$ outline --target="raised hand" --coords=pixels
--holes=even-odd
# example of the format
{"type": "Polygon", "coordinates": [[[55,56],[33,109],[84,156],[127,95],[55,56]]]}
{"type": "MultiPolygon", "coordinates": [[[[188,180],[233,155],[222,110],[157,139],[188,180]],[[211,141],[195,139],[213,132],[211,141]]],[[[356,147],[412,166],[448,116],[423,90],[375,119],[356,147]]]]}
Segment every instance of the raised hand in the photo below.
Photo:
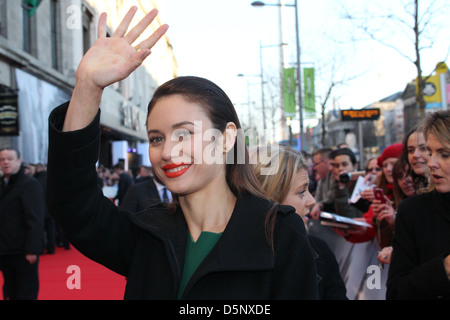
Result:
{"type": "Polygon", "coordinates": [[[392,205],[389,199],[385,196],[385,200],[384,202],[375,199],[373,202],[373,207],[372,209],[375,217],[380,221],[384,219],[385,220],[391,225],[393,226],[395,221],[395,210],[392,205]]]}
{"type": "Polygon", "coordinates": [[[131,30],[127,33],[128,28],[137,10],[137,7],[132,7],[128,12],[111,38],[106,36],[106,13],[101,14],[98,27],[98,38],[92,47],[84,56],[77,70],[77,80],[84,81],[88,81],[88,84],[102,89],[116,82],[124,79],[140,66],[143,62],[151,53],[151,49],[167,30],[167,25],[163,25],[148,38],[135,47],[132,46],[135,41],[146,29],[158,14],[158,10],[153,10],[149,13],[131,30]]]}
{"type": "Polygon", "coordinates": [[[158,10],[153,10],[144,17],[135,27],[128,31],[129,26],[138,8],[132,6],[111,38],[106,36],[106,12],[100,15],[98,27],[98,38],[94,44],[84,56],[77,70],[76,77],[76,83],[64,124],[63,131],[71,131],[83,128],[89,124],[94,118],[98,110],[104,88],[127,77],[142,64],[145,59],[150,55],[151,49],[156,43],[165,33],[168,29],[168,25],[163,25],[156,30],[151,36],[135,46],[132,45],[137,39],[148,27],[158,14],[158,10]]]}

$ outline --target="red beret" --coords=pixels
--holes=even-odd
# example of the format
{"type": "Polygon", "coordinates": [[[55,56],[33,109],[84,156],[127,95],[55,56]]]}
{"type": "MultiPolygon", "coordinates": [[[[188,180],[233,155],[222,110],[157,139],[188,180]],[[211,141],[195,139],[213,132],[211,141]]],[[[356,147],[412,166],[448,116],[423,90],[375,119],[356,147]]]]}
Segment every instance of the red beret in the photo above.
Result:
{"type": "Polygon", "coordinates": [[[378,165],[381,169],[383,161],[387,159],[388,158],[400,158],[401,155],[403,151],[403,144],[399,143],[395,144],[393,144],[385,148],[382,153],[377,159],[377,160],[378,165]]]}

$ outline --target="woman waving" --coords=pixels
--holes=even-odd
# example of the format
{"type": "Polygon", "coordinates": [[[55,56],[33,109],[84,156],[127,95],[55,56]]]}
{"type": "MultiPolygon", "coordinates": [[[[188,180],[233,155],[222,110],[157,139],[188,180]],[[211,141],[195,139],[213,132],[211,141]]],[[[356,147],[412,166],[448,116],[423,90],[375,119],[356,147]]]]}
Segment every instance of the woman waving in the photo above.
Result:
{"type": "Polygon", "coordinates": [[[150,53],[151,48],[168,28],[164,25],[135,47],[134,42],[156,15],[156,11],[151,12],[131,30],[127,30],[136,10],[132,7],[111,39],[105,36],[105,14],[100,17],[98,40],[84,57],[77,71],[77,80],[71,101],[55,109],[50,117],[50,140],[48,174],[48,197],[49,209],[73,244],[88,257],[127,277],[126,299],[314,299],[318,298],[314,259],[302,221],[293,208],[270,202],[260,187],[248,161],[248,155],[240,124],[232,103],[224,92],[214,83],[198,77],[182,77],[171,80],[158,88],[149,104],[147,123],[149,143],[149,156],[157,176],[172,192],[174,201],[172,205],[163,204],[151,207],[137,214],[131,214],[117,207],[106,198],[97,187],[95,165],[99,154],[100,116],[99,106],[103,88],[126,77],[137,68],[150,53]]]}

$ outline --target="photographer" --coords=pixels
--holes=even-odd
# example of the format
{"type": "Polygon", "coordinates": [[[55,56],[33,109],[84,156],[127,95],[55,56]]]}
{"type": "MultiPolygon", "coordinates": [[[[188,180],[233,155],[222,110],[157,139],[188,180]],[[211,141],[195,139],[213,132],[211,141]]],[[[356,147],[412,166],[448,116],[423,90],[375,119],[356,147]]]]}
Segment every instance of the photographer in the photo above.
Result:
{"type": "Polygon", "coordinates": [[[330,154],[330,158],[333,159],[332,166],[333,173],[337,180],[334,186],[333,195],[336,214],[351,218],[363,217],[364,212],[349,203],[349,200],[355,186],[355,183],[348,174],[357,171],[357,162],[354,153],[348,148],[336,149],[330,154]]]}

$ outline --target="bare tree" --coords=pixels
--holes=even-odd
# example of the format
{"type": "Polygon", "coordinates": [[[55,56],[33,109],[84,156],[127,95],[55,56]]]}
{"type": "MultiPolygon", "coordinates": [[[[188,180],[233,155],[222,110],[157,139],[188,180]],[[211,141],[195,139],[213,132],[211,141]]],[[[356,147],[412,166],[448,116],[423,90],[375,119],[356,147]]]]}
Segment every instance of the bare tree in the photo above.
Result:
{"type": "Polygon", "coordinates": [[[364,38],[358,39],[356,35],[353,40],[374,40],[383,45],[390,48],[414,64],[417,71],[417,85],[416,100],[419,107],[419,119],[424,117],[426,104],[423,91],[425,86],[426,81],[430,75],[426,76],[423,75],[421,60],[421,51],[433,47],[433,33],[436,29],[432,27],[433,21],[437,16],[441,16],[449,12],[449,6],[446,1],[436,0],[428,1],[427,5],[423,7],[419,5],[423,1],[415,0],[409,0],[403,2],[404,11],[405,15],[396,14],[391,11],[389,12],[378,14],[374,11],[366,12],[361,16],[351,13],[346,9],[345,17],[352,22],[354,26],[363,32],[364,38]],[[401,31],[410,41],[413,48],[409,53],[402,51],[394,41],[392,35],[401,31]]]}
{"type": "Polygon", "coordinates": [[[320,87],[324,89],[325,94],[319,97],[323,97],[320,102],[322,123],[321,142],[322,146],[325,146],[327,130],[326,121],[326,107],[335,90],[339,87],[351,84],[353,80],[355,80],[363,75],[367,71],[363,70],[357,73],[354,69],[346,68],[345,58],[336,52],[326,60],[326,65],[319,65],[318,74],[322,74],[322,79],[323,85],[320,87]],[[325,81],[324,77],[329,77],[325,81]],[[345,71],[341,70],[345,69],[345,71]]]}

